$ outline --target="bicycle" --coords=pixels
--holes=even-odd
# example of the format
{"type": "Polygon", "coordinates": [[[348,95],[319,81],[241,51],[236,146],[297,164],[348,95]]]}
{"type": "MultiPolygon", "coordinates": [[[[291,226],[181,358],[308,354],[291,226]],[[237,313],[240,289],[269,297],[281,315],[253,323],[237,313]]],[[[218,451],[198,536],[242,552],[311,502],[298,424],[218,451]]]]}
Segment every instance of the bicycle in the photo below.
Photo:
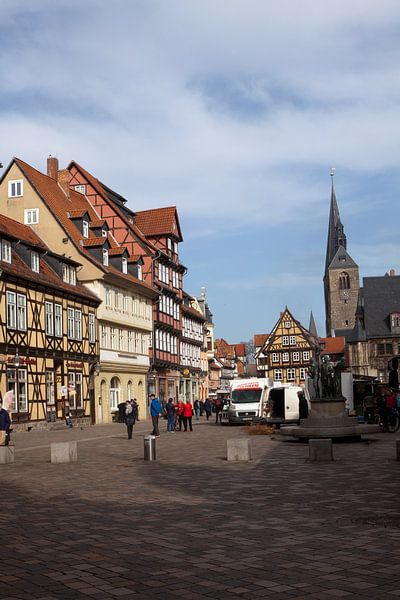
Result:
{"type": "Polygon", "coordinates": [[[371,424],[377,424],[382,432],[386,432],[393,433],[397,432],[400,427],[400,416],[398,408],[391,408],[387,410],[387,415],[380,413],[375,413],[375,411],[367,411],[364,416],[366,423],[371,424]]]}

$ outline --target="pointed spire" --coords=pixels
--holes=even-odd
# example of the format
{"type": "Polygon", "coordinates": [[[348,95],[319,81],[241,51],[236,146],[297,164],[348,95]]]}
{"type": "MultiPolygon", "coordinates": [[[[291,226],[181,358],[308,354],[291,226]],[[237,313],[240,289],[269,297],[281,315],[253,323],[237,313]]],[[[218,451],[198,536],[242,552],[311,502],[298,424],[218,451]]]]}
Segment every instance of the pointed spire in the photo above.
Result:
{"type": "Polygon", "coordinates": [[[332,181],[330,207],[328,233],[326,257],[325,274],[340,245],[346,249],[347,244],[346,237],[344,233],[344,229],[341,221],[336,196],[334,184],[335,169],[332,167],[330,173],[332,181]]]}
{"type": "Polygon", "coordinates": [[[318,338],[318,335],[316,325],[313,314],[312,310],[311,309],[309,326],[308,331],[316,338],[318,338]]]}

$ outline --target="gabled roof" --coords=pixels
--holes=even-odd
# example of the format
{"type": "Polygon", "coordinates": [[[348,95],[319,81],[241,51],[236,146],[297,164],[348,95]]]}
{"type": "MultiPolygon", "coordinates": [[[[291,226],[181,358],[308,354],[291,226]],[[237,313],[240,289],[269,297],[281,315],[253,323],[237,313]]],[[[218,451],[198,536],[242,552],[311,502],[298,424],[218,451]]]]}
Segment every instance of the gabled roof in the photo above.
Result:
{"type": "Polygon", "coordinates": [[[233,345],[235,349],[236,355],[239,357],[245,357],[246,355],[246,344],[244,343],[238,343],[240,344],[235,344],[233,345]]]}
{"type": "Polygon", "coordinates": [[[285,310],[281,312],[280,316],[273,329],[270,335],[264,344],[261,348],[259,353],[265,353],[268,349],[274,342],[277,336],[276,332],[278,328],[282,321],[289,319],[293,321],[307,340],[311,343],[318,344],[318,339],[313,336],[298,320],[296,320],[286,305],[285,310]]]}
{"type": "Polygon", "coordinates": [[[124,247],[114,247],[109,250],[109,255],[111,256],[115,256],[122,255],[125,253],[127,254],[128,252],[126,248],[124,247]]]}
{"type": "MultiPolygon", "coordinates": [[[[103,184],[77,162],[73,160],[68,164],[68,171],[74,166],[86,179],[96,192],[96,193],[100,195],[106,203],[112,202],[113,208],[118,215],[126,224],[143,245],[150,249],[153,252],[157,250],[146,238],[136,224],[128,219],[123,211],[128,209],[124,206],[127,201],[121,196],[103,184]],[[116,203],[115,200],[119,200],[116,203]]],[[[132,213],[132,219],[135,214],[131,211],[132,213]]]]}
{"type": "Polygon", "coordinates": [[[271,334],[255,334],[253,339],[255,348],[256,347],[262,347],[264,344],[268,339],[270,335],[271,334]]]}
{"type": "Polygon", "coordinates": [[[329,265],[329,269],[339,269],[358,268],[358,266],[351,257],[343,246],[339,246],[330,264],[329,265]]]}
{"type": "Polygon", "coordinates": [[[323,348],[321,354],[324,355],[343,354],[345,350],[345,336],[339,336],[337,337],[333,337],[319,338],[323,348]]]}
{"type": "Polygon", "coordinates": [[[153,297],[156,293],[152,286],[141,280],[138,280],[130,275],[124,274],[116,269],[111,265],[107,267],[93,257],[86,247],[92,245],[102,245],[107,241],[111,247],[117,247],[119,246],[111,236],[106,237],[97,237],[92,234],[90,238],[84,238],[82,234],[73,222],[68,216],[68,212],[76,210],[86,210],[91,220],[98,220],[98,215],[84,195],[70,189],[68,196],[56,180],[38,171],[20,159],[14,157],[15,162],[46,205],[79,251],[81,253],[101,270],[106,273],[117,275],[128,282],[132,283],[148,292],[151,290],[153,297]]]}
{"type": "Polygon", "coordinates": [[[83,218],[86,214],[87,216],[88,212],[87,209],[81,209],[77,210],[69,210],[68,212],[68,216],[70,219],[83,218]]]}
{"type": "Polygon", "coordinates": [[[143,233],[147,236],[173,235],[177,237],[179,241],[183,241],[176,206],[169,206],[171,207],[160,208],[141,211],[136,212],[135,223],[143,233]]]}
{"type": "Polygon", "coordinates": [[[18,222],[4,215],[0,214],[0,231],[8,237],[18,241],[19,240],[23,241],[29,245],[39,248],[45,251],[49,250],[47,246],[37,234],[28,226],[18,222]]]}
{"type": "Polygon", "coordinates": [[[391,276],[387,275],[379,277],[363,277],[364,324],[367,339],[372,338],[398,336],[400,335],[391,333],[390,320],[390,314],[400,312],[400,276],[391,276]]]}

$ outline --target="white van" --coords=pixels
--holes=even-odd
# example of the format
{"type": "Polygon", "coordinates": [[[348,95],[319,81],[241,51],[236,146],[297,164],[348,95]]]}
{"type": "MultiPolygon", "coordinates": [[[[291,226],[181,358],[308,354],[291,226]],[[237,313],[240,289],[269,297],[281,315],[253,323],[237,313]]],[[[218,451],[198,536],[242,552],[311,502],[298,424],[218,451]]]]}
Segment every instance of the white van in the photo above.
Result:
{"type": "Polygon", "coordinates": [[[266,378],[262,379],[252,378],[250,379],[239,379],[232,382],[231,387],[231,394],[228,402],[224,407],[222,415],[222,422],[231,424],[238,423],[244,423],[254,421],[259,421],[263,416],[263,408],[267,400],[268,395],[268,391],[271,385],[271,380],[266,378]]]}
{"type": "Polygon", "coordinates": [[[295,423],[299,421],[300,417],[300,403],[303,402],[303,412],[309,413],[311,407],[309,400],[305,397],[303,388],[297,385],[285,384],[275,385],[268,390],[268,397],[264,409],[264,419],[267,423],[277,425],[295,423]]]}

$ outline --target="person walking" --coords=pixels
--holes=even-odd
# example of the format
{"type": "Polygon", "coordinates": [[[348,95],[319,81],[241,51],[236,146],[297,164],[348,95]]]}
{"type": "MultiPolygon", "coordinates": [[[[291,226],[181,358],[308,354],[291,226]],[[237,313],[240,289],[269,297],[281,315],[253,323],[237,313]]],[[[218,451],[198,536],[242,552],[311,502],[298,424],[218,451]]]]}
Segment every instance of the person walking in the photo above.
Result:
{"type": "Polygon", "coordinates": [[[193,431],[192,422],[193,410],[191,402],[188,399],[187,401],[183,406],[183,410],[182,412],[183,416],[184,430],[186,433],[188,425],[191,432],[193,431]]]}
{"type": "Polygon", "coordinates": [[[208,398],[207,398],[204,404],[204,409],[206,413],[206,417],[207,421],[208,421],[212,413],[212,403],[210,399],[208,398]]]}
{"type": "Polygon", "coordinates": [[[127,427],[128,439],[132,439],[133,429],[136,419],[135,409],[131,400],[127,400],[125,408],[125,419],[124,419],[127,427]]]}
{"type": "Polygon", "coordinates": [[[0,432],[2,432],[0,438],[0,445],[8,445],[10,441],[10,435],[11,421],[10,416],[7,410],[3,407],[1,399],[0,402],[0,432]]]}
{"type": "Polygon", "coordinates": [[[162,407],[160,402],[158,398],[152,393],[150,396],[151,403],[150,404],[150,414],[152,419],[153,427],[152,435],[156,437],[160,437],[158,422],[159,421],[159,417],[162,412],[162,407]]]}
{"type": "Polygon", "coordinates": [[[196,420],[199,420],[200,414],[200,404],[199,400],[196,400],[194,403],[194,411],[196,416],[196,420]]]}
{"type": "Polygon", "coordinates": [[[182,431],[183,417],[184,402],[181,400],[179,400],[178,405],[178,415],[179,431],[182,431]]]}
{"type": "Polygon", "coordinates": [[[215,411],[216,417],[215,424],[221,424],[222,414],[223,405],[223,401],[219,398],[217,398],[215,405],[215,411]]]}
{"type": "Polygon", "coordinates": [[[167,432],[172,433],[174,433],[175,425],[175,405],[174,405],[172,397],[170,397],[167,404],[165,408],[167,416],[167,432]]]}

